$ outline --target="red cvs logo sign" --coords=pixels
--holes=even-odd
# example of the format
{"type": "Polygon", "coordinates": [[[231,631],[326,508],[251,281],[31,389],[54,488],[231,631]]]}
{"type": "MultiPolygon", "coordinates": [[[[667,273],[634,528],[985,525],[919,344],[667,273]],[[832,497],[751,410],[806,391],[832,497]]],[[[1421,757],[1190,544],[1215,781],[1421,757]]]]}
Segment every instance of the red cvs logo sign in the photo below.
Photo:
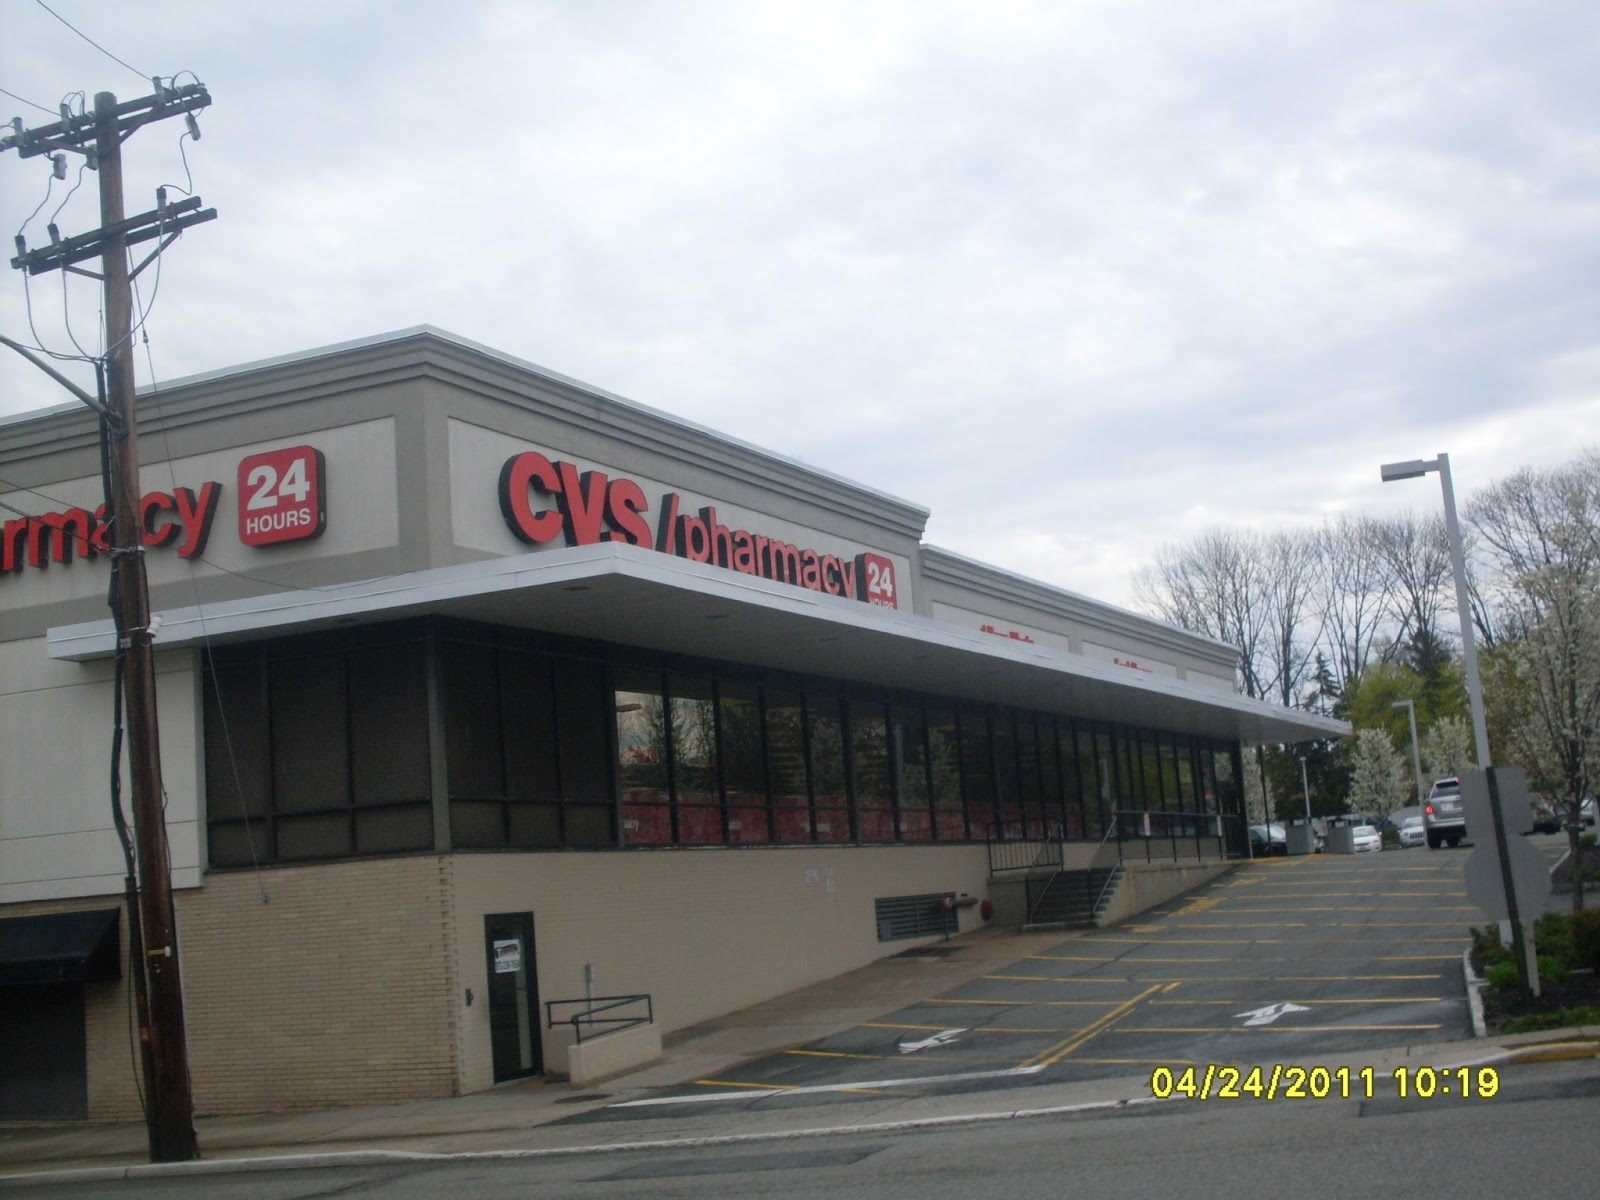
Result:
{"type": "Polygon", "coordinates": [[[320,537],[326,526],[325,464],[322,452],[308,445],[250,455],[241,461],[238,468],[240,542],[253,547],[320,537]]]}

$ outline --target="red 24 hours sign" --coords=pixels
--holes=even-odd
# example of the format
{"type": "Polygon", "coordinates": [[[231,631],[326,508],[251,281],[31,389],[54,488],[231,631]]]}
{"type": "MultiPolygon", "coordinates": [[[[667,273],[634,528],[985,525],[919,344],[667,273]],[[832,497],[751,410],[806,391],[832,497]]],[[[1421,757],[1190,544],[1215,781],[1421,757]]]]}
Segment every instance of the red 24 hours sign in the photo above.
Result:
{"type": "Polygon", "coordinates": [[[326,526],[324,454],[312,446],[299,446],[252,455],[242,460],[238,466],[239,537],[243,544],[254,547],[318,537],[326,526]]]}

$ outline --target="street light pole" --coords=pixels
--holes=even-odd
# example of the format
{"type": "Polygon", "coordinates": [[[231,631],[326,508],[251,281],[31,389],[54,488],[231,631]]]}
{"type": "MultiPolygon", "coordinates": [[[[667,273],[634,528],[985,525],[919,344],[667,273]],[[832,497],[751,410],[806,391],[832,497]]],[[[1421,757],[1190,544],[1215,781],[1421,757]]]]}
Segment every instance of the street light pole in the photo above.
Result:
{"type": "Polygon", "coordinates": [[[1407,699],[1391,703],[1391,707],[1399,708],[1404,706],[1408,711],[1408,716],[1416,784],[1416,792],[1418,804],[1424,803],[1425,798],[1423,789],[1424,783],[1420,759],[1420,753],[1416,723],[1414,701],[1407,699]]]}
{"type": "Polygon", "coordinates": [[[1448,455],[1442,452],[1433,460],[1411,460],[1380,465],[1380,478],[1385,482],[1416,478],[1435,470],[1440,474],[1448,545],[1453,569],[1469,701],[1473,723],[1478,767],[1485,773],[1495,842],[1522,991],[1531,992],[1538,977],[1530,977],[1527,946],[1513,881],[1498,781],[1491,763],[1480,676],[1466,579],[1464,547],[1457,515],[1448,455]]]}
{"type": "Polygon", "coordinates": [[[1440,475],[1448,545],[1453,571],[1469,703],[1474,731],[1476,755],[1480,769],[1488,769],[1491,762],[1482,695],[1482,691],[1465,569],[1464,546],[1456,509],[1448,455],[1441,452],[1435,460],[1415,460],[1381,465],[1381,477],[1384,482],[1415,478],[1436,470],[1440,475]]]}
{"type": "Polygon", "coordinates": [[[1309,788],[1307,774],[1307,760],[1305,756],[1298,756],[1301,769],[1305,814],[1306,821],[1309,828],[1312,819],[1309,795],[1309,788]]]}

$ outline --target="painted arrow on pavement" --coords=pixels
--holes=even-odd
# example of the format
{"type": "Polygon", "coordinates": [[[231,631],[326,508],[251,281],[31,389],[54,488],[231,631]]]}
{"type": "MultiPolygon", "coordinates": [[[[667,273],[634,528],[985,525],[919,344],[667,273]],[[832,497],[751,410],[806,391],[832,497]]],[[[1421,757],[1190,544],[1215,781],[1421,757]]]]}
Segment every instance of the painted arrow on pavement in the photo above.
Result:
{"type": "Polygon", "coordinates": [[[1248,1018],[1245,1022],[1245,1026],[1254,1026],[1269,1025],[1288,1013],[1311,1011],[1308,1007],[1286,1002],[1282,1002],[1236,1014],[1236,1017],[1248,1018]]]}
{"type": "Polygon", "coordinates": [[[897,1043],[899,1049],[902,1054],[907,1054],[952,1042],[966,1029],[959,1028],[944,1030],[925,1039],[909,1042],[902,1040],[897,1043]]]}

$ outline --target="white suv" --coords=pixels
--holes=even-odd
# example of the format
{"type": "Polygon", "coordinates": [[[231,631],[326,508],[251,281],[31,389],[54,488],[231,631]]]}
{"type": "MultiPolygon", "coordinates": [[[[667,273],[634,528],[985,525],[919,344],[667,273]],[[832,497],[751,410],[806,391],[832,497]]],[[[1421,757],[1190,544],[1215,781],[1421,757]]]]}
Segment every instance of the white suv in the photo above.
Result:
{"type": "Polygon", "coordinates": [[[1465,835],[1465,821],[1460,792],[1460,778],[1452,777],[1435,781],[1423,808],[1423,825],[1428,847],[1435,850],[1445,843],[1454,848],[1465,835]]]}

